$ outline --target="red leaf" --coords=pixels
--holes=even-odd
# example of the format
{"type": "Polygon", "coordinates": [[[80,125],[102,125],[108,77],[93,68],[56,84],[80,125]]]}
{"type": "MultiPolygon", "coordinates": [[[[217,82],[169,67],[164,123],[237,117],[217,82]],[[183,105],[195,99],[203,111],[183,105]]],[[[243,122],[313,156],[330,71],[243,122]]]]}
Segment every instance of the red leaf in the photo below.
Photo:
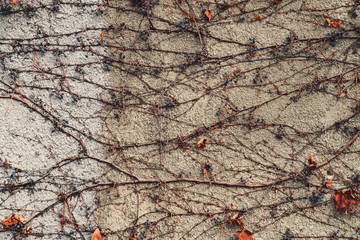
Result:
{"type": "Polygon", "coordinates": [[[238,237],[238,240],[253,240],[252,233],[250,231],[246,230],[242,231],[237,231],[236,233],[238,237]]]}
{"type": "Polygon", "coordinates": [[[204,13],[207,17],[209,21],[210,21],[212,17],[211,16],[211,11],[210,10],[206,10],[205,12],[204,10],[204,13]]]}
{"type": "Polygon", "coordinates": [[[99,229],[97,228],[94,232],[91,237],[91,240],[103,240],[99,229]]]}
{"type": "Polygon", "coordinates": [[[339,27],[341,24],[341,22],[333,22],[332,25],[334,27],[339,27]]]}
{"type": "Polygon", "coordinates": [[[257,20],[261,19],[261,16],[260,15],[256,15],[256,19],[259,19],[257,20]]]}
{"type": "Polygon", "coordinates": [[[331,188],[332,184],[331,180],[328,180],[325,185],[328,189],[330,186],[331,188]]]}
{"type": "Polygon", "coordinates": [[[353,211],[359,202],[359,200],[354,197],[351,192],[351,190],[344,190],[342,191],[335,192],[335,196],[336,208],[338,210],[341,208],[347,215],[347,211],[351,204],[354,204],[353,211]]]}
{"type": "Polygon", "coordinates": [[[19,1],[20,0],[12,0],[11,4],[13,4],[19,1]]]}

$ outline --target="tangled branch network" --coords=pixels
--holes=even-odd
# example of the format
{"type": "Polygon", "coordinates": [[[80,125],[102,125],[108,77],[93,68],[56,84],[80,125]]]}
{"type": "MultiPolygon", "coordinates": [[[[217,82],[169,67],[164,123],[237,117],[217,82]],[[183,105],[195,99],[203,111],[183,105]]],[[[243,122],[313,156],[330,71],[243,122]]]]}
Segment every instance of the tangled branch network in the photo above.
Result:
{"type": "Polygon", "coordinates": [[[360,0],[246,0],[240,1],[196,0],[0,0],[0,197],[0,239],[132,239],[360,239],[358,205],[360,198],[359,136],[360,32],[360,0]]]}

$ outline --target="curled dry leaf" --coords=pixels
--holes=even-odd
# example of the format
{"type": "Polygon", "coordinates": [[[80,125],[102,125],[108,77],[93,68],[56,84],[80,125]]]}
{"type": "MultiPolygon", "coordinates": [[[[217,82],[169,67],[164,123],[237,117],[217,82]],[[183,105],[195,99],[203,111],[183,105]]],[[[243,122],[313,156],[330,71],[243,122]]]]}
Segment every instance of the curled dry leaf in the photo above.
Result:
{"type": "Polygon", "coordinates": [[[326,20],[328,24],[328,26],[331,26],[331,19],[330,18],[326,18],[326,20]]]}
{"type": "Polygon", "coordinates": [[[332,184],[331,180],[328,180],[325,185],[328,189],[330,186],[331,188],[332,184]]]}
{"type": "Polygon", "coordinates": [[[244,230],[245,230],[245,227],[243,222],[241,218],[240,220],[240,216],[239,213],[235,213],[229,221],[230,224],[232,225],[233,222],[238,223],[240,227],[244,230]]]}
{"type": "Polygon", "coordinates": [[[197,144],[198,148],[200,148],[205,149],[205,145],[207,140],[205,138],[201,138],[197,144]]]}
{"type": "Polygon", "coordinates": [[[238,240],[253,240],[252,233],[250,231],[246,230],[242,231],[237,231],[236,233],[238,237],[238,240]]]}
{"type": "Polygon", "coordinates": [[[341,24],[341,22],[333,22],[332,25],[334,27],[339,27],[341,24]]]}
{"type": "Polygon", "coordinates": [[[309,165],[313,165],[317,168],[319,166],[318,163],[315,162],[312,157],[311,152],[309,155],[308,163],[309,165]]]}
{"type": "Polygon", "coordinates": [[[30,234],[29,233],[31,229],[32,228],[30,224],[29,224],[26,229],[24,233],[26,234],[30,234]]]}
{"type": "Polygon", "coordinates": [[[94,232],[91,237],[91,240],[103,240],[99,229],[97,228],[94,232]]]}
{"type": "Polygon", "coordinates": [[[20,216],[15,216],[15,214],[12,214],[12,216],[4,219],[3,220],[2,222],[5,228],[9,228],[14,226],[17,225],[23,225],[25,222],[25,220],[23,216],[19,215],[20,216]]]}
{"type": "Polygon", "coordinates": [[[354,206],[352,210],[353,211],[359,202],[359,199],[357,199],[352,195],[351,190],[342,190],[344,191],[339,191],[335,192],[335,196],[336,208],[338,210],[341,208],[347,215],[347,211],[351,204],[354,204],[354,206]]]}
{"type": "Polygon", "coordinates": [[[212,17],[211,15],[211,11],[210,10],[206,10],[205,12],[204,10],[204,13],[208,19],[210,21],[212,17]]]}

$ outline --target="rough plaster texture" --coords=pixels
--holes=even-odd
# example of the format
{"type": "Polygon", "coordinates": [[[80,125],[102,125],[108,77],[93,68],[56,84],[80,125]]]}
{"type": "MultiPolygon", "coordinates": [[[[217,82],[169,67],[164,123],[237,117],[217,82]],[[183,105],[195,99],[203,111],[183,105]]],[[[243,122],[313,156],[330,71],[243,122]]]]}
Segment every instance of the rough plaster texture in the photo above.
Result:
{"type": "MultiPolygon", "coordinates": [[[[15,184],[33,180],[38,183],[38,187],[19,190],[13,195],[6,191],[2,191],[0,217],[4,219],[12,214],[21,215],[27,220],[57,200],[57,196],[61,193],[66,194],[75,189],[80,189],[86,186],[88,181],[93,178],[97,178],[100,171],[97,162],[86,159],[70,159],[76,156],[82,148],[72,137],[61,131],[56,131],[54,126],[47,118],[56,119],[60,124],[65,123],[64,129],[71,134],[82,139],[89,153],[94,156],[102,158],[102,145],[84,136],[74,129],[90,133],[97,138],[101,129],[101,120],[95,117],[103,105],[90,98],[97,98],[102,91],[91,84],[87,84],[83,79],[95,80],[99,84],[103,84],[107,81],[102,69],[95,64],[90,67],[83,67],[85,74],[81,75],[74,71],[75,64],[95,61],[97,57],[91,56],[87,57],[85,52],[67,53],[59,57],[51,50],[62,49],[65,53],[67,44],[81,44],[75,40],[79,36],[72,33],[88,27],[98,28],[102,26],[101,18],[91,14],[91,6],[83,10],[70,5],[61,5],[58,12],[50,11],[53,1],[21,1],[12,7],[14,11],[22,9],[27,6],[48,6],[37,10],[33,17],[29,18],[22,11],[8,15],[0,14],[0,53],[4,54],[12,50],[11,45],[15,39],[20,39],[29,52],[14,53],[11,58],[2,59],[0,77],[4,83],[1,87],[0,142],[0,159],[21,170],[18,174],[12,170],[1,169],[1,184],[2,188],[9,184],[15,184]],[[25,98],[25,104],[21,102],[21,97],[17,91],[6,115],[4,115],[10,100],[5,92],[14,86],[14,80],[10,76],[10,71],[17,68],[25,71],[18,74],[16,82],[25,98]],[[86,97],[74,103],[68,91],[60,63],[60,58],[65,70],[72,92],[86,97]],[[44,52],[38,51],[37,56],[40,63],[36,60],[33,71],[34,53],[31,46],[40,46],[45,43],[44,52]],[[36,111],[29,109],[26,105],[33,106],[36,111]],[[45,34],[51,37],[41,37],[45,34]],[[61,35],[65,33],[70,33],[70,35],[61,35]],[[41,71],[48,72],[43,75],[41,71]]],[[[70,235],[74,239],[89,239],[91,231],[95,229],[97,222],[93,220],[89,221],[87,215],[93,210],[89,208],[94,204],[95,193],[84,193],[81,198],[73,198],[68,201],[74,218],[80,226],[80,234],[67,224],[63,229],[64,233],[77,232],[70,235]]],[[[41,216],[36,218],[31,222],[32,232],[48,234],[41,239],[62,239],[71,237],[61,237],[60,228],[64,204],[61,201],[41,216]]],[[[18,235],[7,232],[0,232],[0,239],[17,239],[18,235]]],[[[86,32],[85,40],[100,36],[98,32],[86,32]]],[[[67,222],[70,218],[68,204],[65,213],[67,222]]],[[[39,239],[39,236],[28,236],[27,239],[39,239]]]]}
{"type": "MultiPolygon", "coordinates": [[[[215,23],[204,18],[195,1],[181,6],[196,16],[200,26],[206,25],[213,37],[204,39],[205,49],[201,46],[198,35],[178,32],[174,24],[184,20],[185,14],[175,7],[177,3],[170,1],[174,9],[170,11],[167,1],[158,1],[153,8],[153,23],[157,29],[169,29],[174,32],[154,31],[147,41],[141,39],[141,32],[150,28],[147,16],[139,15],[139,5],[134,5],[129,1],[111,1],[111,6],[126,6],[126,11],[110,8],[106,10],[106,15],[96,16],[93,11],[98,6],[80,8],[62,3],[58,12],[50,12],[47,7],[41,9],[30,19],[21,12],[10,16],[0,15],[0,53],[12,51],[12,39],[27,39],[32,44],[43,42],[37,39],[39,30],[49,35],[49,48],[67,48],[67,44],[80,45],[76,38],[81,36],[85,44],[103,40],[108,47],[93,47],[101,56],[92,55],[85,51],[68,52],[60,57],[67,73],[72,92],[86,97],[73,104],[58,58],[49,52],[38,54],[41,67],[54,74],[43,78],[39,65],[32,74],[33,52],[15,55],[5,59],[0,67],[0,79],[9,79],[8,84],[1,87],[0,105],[5,112],[14,83],[9,76],[9,69],[22,67],[27,70],[19,74],[19,85],[29,105],[43,101],[43,109],[36,105],[39,111],[68,122],[65,129],[83,140],[90,155],[106,160],[141,179],[166,179],[187,178],[235,183],[260,184],[278,179],[303,168],[310,152],[319,164],[326,160],[351,139],[350,135],[333,129],[334,123],[353,116],[356,99],[355,84],[348,83],[346,97],[339,98],[336,80],[329,79],[327,94],[304,92],[299,101],[293,102],[288,98],[295,97],[300,86],[318,79],[336,76],[359,66],[359,54],[346,54],[354,42],[341,41],[334,47],[322,53],[329,59],[335,51],[333,61],[310,61],[305,54],[284,60],[274,57],[265,47],[277,44],[281,46],[292,30],[299,39],[322,37],[334,29],[327,26],[324,17],[342,20],[344,28],[351,26],[348,14],[340,6],[352,5],[354,1],[305,1],[284,1],[280,12],[275,8],[261,14],[262,20],[255,20],[255,12],[270,5],[268,1],[250,1],[244,8],[247,12],[245,21],[237,8],[225,11],[211,8],[215,23]],[[190,67],[184,72],[178,66],[186,61],[186,53],[203,50],[208,54],[207,65],[190,67]],[[239,108],[238,118],[223,128],[217,128],[216,123],[230,115],[226,113],[221,117],[216,113],[231,106],[239,108]],[[251,61],[246,55],[249,39],[254,37],[263,55],[257,56],[251,61]],[[248,109],[256,109],[254,117],[274,126],[267,128],[247,128],[251,118],[248,109]],[[125,64],[112,62],[108,72],[99,61],[103,55],[117,59],[121,59],[120,50],[126,54],[125,64]],[[236,70],[247,72],[236,81],[224,84],[224,76],[236,70]],[[101,28],[122,23],[126,23],[127,30],[106,32],[101,38],[101,28]],[[251,84],[258,70],[263,68],[268,77],[262,84],[251,84]],[[94,138],[119,146],[131,146],[115,151],[109,151],[94,138]],[[190,137],[184,151],[174,139],[178,136],[190,136],[195,132],[194,137],[190,137]],[[203,162],[211,163],[214,170],[204,176],[200,168],[203,162]],[[169,98],[176,99],[180,104],[173,108],[153,108],[165,105],[169,98]],[[105,105],[98,98],[110,102],[119,100],[126,108],[105,105]],[[195,145],[202,136],[208,140],[204,151],[195,145]],[[84,74],[75,71],[75,64],[84,64],[84,74]],[[280,124],[286,125],[284,137],[278,137],[280,124]],[[163,67],[165,71],[153,73],[154,67],[163,67]],[[298,137],[298,131],[308,133],[307,137],[298,137]],[[95,138],[87,137],[74,129],[90,134],[95,138]],[[309,9],[323,9],[319,15],[309,9]],[[55,96],[64,92],[63,100],[55,96]],[[112,98],[110,91],[119,93],[112,98]],[[87,28],[97,29],[80,33],[87,28]],[[167,144],[156,144],[157,139],[167,144]],[[329,129],[323,135],[320,129],[329,129]],[[122,117],[113,117],[118,112],[122,117]],[[126,94],[128,88],[132,94],[126,94]]],[[[303,239],[327,239],[339,228],[344,238],[358,237],[359,217],[355,214],[346,215],[336,211],[333,205],[331,189],[326,191],[321,205],[305,198],[318,190],[325,180],[333,179],[333,189],[347,188],[354,174],[359,172],[359,139],[347,151],[311,175],[310,187],[303,187],[303,183],[289,181],[260,188],[230,187],[207,183],[181,182],[165,184],[143,184],[115,185],[116,182],[133,181],[131,176],[87,158],[71,162],[49,173],[43,183],[44,188],[30,194],[24,190],[13,195],[5,191],[1,192],[0,217],[20,214],[28,219],[56,199],[58,192],[64,193],[87,186],[92,178],[115,184],[100,194],[101,204],[99,215],[82,206],[94,204],[95,192],[83,193],[80,203],[78,197],[70,200],[73,214],[82,230],[70,236],[62,236],[62,239],[88,239],[98,223],[98,216],[106,240],[127,239],[135,234],[150,239],[236,239],[237,226],[216,222],[231,215],[230,207],[233,203],[237,209],[247,209],[242,218],[247,228],[254,233],[254,239],[282,239],[287,228],[303,239]],[[279,187],[280,191],[273,191],[271,187],[279,187]],[[151,194],[159,194],[155,200],[151,194]],[[295,201],[286,201],[289,196],[295,201]]],[[[14,172],[1,170],[2,185],[26,181],[33,171],[44,173],[63,159],[78,155],[82,147],[70,136],[58,131],[52,132],[53,125],[40,114],[28,111],[18,93],[6,116],[0,115],[0,158],[22,170],[18,178],[10,178],[14,172]]],[[[53,233],[59,232],[63,204],[57,204],[52,210],[30,222],[34,232],[53,233]]],[[[359,118],[355,117],[347,124],[350,128],[359,126],[359,118]]],[[[1,239],[11,239],[15,236],[8,232],[0,232],[1,239]]],[[[66,224],[64,232],[72,232],[71,225],[66,224]]],[[[46,239],[57,239],[59,235],[47,235],[46,239]]],[[[39,239],[36,235],[27,239],[39,239]]]]}

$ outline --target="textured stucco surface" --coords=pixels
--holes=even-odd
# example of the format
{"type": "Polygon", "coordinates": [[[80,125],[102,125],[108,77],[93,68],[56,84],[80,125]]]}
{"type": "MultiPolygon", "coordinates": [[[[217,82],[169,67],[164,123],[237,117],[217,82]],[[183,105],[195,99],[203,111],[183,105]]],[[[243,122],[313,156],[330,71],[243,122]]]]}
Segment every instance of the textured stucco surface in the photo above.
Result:
{"type": "MultiPolygon", "coordinates": [[[[321,37],[338,30],[327,25],[325,18],[337,19],[348,29],[359,27],[359,18],[353,20],[345,10],[357,1],[304,0],[282,1],[280,12],[275,6],[264,12],[260,10],[269,6],[269,1],[245,1],[246,20],[238,8],[221,11],[211,4],[213,20],[209,22],[203,15],[196,0],[179,6],[179,2],[171,1],[172,11],[167,0],[162,0],[153,5],[151,23],[158,31],[151,28],[149,17],[141,14],[136,1],[110,1],[110,6],[102,16],[94,13],[99,9],[100,1],[87,1],[83,7],[76,1],[60,4],[58,11],[53,12],[49,10],[55,1],[30,1],[26,3],[20,1],[12,9],[20,9],[24,6],[42,4],[49,7],[39,8],[31,19],[21,11],[10,15],[0,15],[0,54],[13,51],[13,39],[22,39],[23,46],[44,44],[50,49],[64,49],[66,55],[55,56],[52,51],[37,52],[41,67],[37,63],[33,74],[34,51],[5,58],[0,66],[1,88],[0,111],[0,159],[22,170],[17,178],[3,167],[0,171],[1,185],[24,182],[36,178],[37,173],[50,173],[37,184],[37,190],[19,190],[15,195],[4,189],[0,194],[0,218],[19,213],[28,219],[56,200],[59,193],[66,193],[97,183],[104,183],[108,188],[100,193],[83,192],[80,198],[70,198],[69,204],[80,230],[74,232],[69,221],[64,228],[65,235],[59,235],[64,204],[60,202],[44,214],[31,221],[33,232],[48,233],[45,239],[90,239],[91,233],[99,224],[106,240],[125,239],[134,236],[153,239],[237,239],[235,234],[240,227],[224,223],[233,213],[230,207],[233,203],[237,211],[244,213],[242,219],[247,229],[253,232],[254,239],[282,239],[287,229],[303,239],[329,239],[338,228],[343,239],[359,237],[359,215],[352,213],[347,215],[336,211],[333,202],[333,190],[359,186],[353,184],[353,175],[359,172],[359,140],[355,141],[346,152],[313,173],[307,185],[300,182],[287,181],[259,188],[240,186],[234,187],[212,184],[211,181],[256,184],[271,182],[304,168],[310,152],[318,163],[324,162],[354,137],[333,124],[355,115],[356,89],[353,80],[359,68],[359,52],[350,55],[359,32],[349,32],[353,36],[320,53],[316,48],[310,50],[319,58],[308,59],[307,52],[293,56],[288,52],[277,58],[266,46],[281,45],[294,32],[299,40],[321,37]],[[202,40],[207,44],[201,45],[197,34],[179,32],[175,24],[183,21],[186,16],[180,7],[197,17],[199,26],[206,26],[213,36],[202,40]],[[197,51],[207,52],[206,64],[190,66],[183,72],[179,66],[197,51]],[[24,104],[18,91],[5,116],[15,82],[10,76],[11,69],[23,69],[16,81],[26,99],[24,104]],[[326,92],[299,90],[302,86],[313,83],[316,79],[324,79],[321,84],[328,85],[326,92]],[[251,61],[246,55],[249,39],[255,37],[260,54],[251,61]],[[83,148],[73,137],[82,140],[92,158],[60,161],[78,155],[83,148]],[[345,77],[346,96],[339,97],[338,76],[347,71],[355,74],[345,77]],[[200,184],[183,181],[162,184],[151,180],[182,179],[210,180],[200,184]],[[66,124],[64,128],[69,134],[54,130],[53,124],[44,115],[66,124]],[[238,70],[245,72],[237,81],[223,82],[228,74],[238,70]],[[324,190],[322,202],[311,202],[312,194],[324,190]],[[214,170],[204,175],[201,167],[204,162],[211,163],[214,170]],[[267,76],[264,82],[252,84],[257,72],[267,76]],[[175,139],[180,136],[190,136],[183,148],[175,139]],[[142,180],[150,179],[149,183],[133,184],[131,174],[142,180]],[[208,139],[204,150],[196,146],[201,137],[208,139]],[[175,107],[156,108],[166,105],[171,98],[178,102],[175,107]],[[126,29],[118,31],[108,27],[126,23],[126,29]],[[237,119],[217,124],[237,111],[237,119]],[[263,127],[248,127],[257,119],[262,119],[263,127]],[[83,98],[74,103],[69,89],[83,98]],[[332,188],[326,189],[322,184],[332,179],[332,188]],[[142,39],[143,31],[152,32],[147,40],[142,39]],[[103,65],[107,56],[117,61],[103,65]],[[95,198],[101,199],[101,206],[98,212],[95,198]],[[25,103],[35,107],[37,111],[30,111],[25,103]],[[118,151],[109,150],[110,145],[119,147],[118,151]],[[291,101],[298,94],[302,95],[298,101],[291,101]],[[256,12],[261,12],[261,19],[256,20],[256,12]],[[298,133],[307,133],[306,137],[299,137],[298,133]],[[75,52],[68,46],[78,46],[75,52]],[[69,87],[64,76],[64,70],[67,75],[69,87]],[[166,70],[156,72],[159,66],[166,70]],[[44,77],[41,68],[48,72],[44,77]],[[127,57],[120,61],[122,53],[127,57]],[[81,73],[75,68],[80,65],[81,73]],[[123,105],[111,104],[117,101],[123,105]]],[[[346,124],[350,129],[359,128],[359,117],[354,117],[346,124]]],[[[16,236],[8,232],[0,232],[0,239],[12,239],[16,236]]],[[[69,205],[66,206],[66,219],[70,219],[69,205]]],[[[40,239],[36,235],[26,239],[40,239]]]]}

